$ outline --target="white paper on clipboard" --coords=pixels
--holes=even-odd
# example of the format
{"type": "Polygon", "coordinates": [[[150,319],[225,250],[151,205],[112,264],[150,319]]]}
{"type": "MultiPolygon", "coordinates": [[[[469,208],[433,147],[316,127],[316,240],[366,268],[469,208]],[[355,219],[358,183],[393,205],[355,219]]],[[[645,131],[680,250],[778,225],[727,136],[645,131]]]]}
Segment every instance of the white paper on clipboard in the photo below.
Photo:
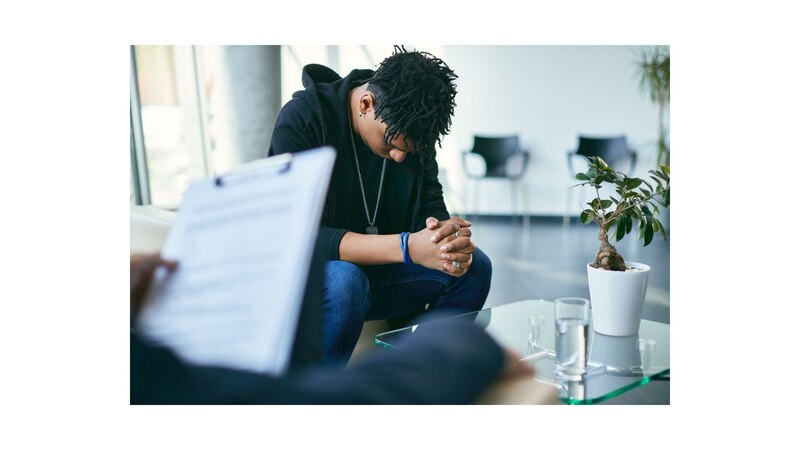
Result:
{"type": "Polygon", "coordinates": [[[170,275],[164,270],[158,271],[136,326],[143,335],[172,349],[185,361],[197,364],[221,366],[274,374],[281,374],[288,365],[321,215],[336,153],[330,146],[298,153],[271,157],[220,177],[193,182],[187,190],[162,250],[163,257],[179,261],[179,267],[170,275]]]}

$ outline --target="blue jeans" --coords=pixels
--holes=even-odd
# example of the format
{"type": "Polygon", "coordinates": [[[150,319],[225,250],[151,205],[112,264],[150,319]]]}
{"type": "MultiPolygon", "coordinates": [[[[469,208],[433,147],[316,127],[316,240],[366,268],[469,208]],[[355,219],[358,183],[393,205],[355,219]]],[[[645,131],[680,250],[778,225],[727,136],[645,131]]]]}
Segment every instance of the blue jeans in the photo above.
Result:
{"type": "Polygon", "coordinates": [[[426,304],[430,305],[427,311],[446,311],[453,315],[482,309],[490,290],[492,268],[490,259],[480,249],[476,249],[471,266],[464,276],[457,278],[440,271],[428,269],[419,265],[392,264],[373,266],[360,266],[344,261],[328,261],[326,266],[323,299],[324,316],[323,325],[323,361],[330,364],[346,364],[353,352],[365,320],[388,319],[400,316],[417,310],[421,312],[426,304]]]}

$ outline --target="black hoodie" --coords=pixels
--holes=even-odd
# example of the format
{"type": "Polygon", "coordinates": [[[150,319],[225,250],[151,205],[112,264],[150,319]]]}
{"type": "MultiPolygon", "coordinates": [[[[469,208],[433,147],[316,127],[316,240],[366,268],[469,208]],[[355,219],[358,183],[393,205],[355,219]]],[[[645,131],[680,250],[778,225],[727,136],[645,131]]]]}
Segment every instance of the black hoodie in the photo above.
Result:
{"type": "MultiPolygon", "coordinates": [[[[304,89],[293,94],[293,98],[282,108],[275,123],[269,155],[300,151],[329,145],[335,148],[337,155],[323,215],[319,238],[327,248],[328,259],[339,260],[339,244],[346,231],[364,233],[368,223],[351,143],[348,116],[348,95],[352,89],[367,82],[373,74],[373,70],[353,70],[346,78],[342,78],[332,70],[322,65],[312,64],[304,67],[302,78],[304,89]]],[[[388,159],[375,225],[381,234],[396,234],[402,231],[416,232],[424,228],[426,218],[431,216],[443,221],[450,218],[443,201],[441,185],[438,180],[438,166],[433,155],[423,159],[419,154],[409,153],[401,164],[388,159]]],[[[354,136],[370,219],[374,215],[383,158],[374,154],[359,137],[354,136]]]]}

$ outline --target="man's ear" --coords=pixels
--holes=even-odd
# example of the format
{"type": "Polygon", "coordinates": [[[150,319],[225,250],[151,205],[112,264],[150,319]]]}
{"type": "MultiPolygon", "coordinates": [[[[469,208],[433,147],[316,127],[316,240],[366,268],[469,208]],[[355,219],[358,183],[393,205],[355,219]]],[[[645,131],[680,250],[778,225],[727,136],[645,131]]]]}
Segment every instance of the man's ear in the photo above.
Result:
{"type": "Polygon", "coordinates": [[[366,113],[372,111],[374,115],[375,99],[373,93],[368,91],[365,91],[359,100],[359,111],[362,111],[366,113]]]}

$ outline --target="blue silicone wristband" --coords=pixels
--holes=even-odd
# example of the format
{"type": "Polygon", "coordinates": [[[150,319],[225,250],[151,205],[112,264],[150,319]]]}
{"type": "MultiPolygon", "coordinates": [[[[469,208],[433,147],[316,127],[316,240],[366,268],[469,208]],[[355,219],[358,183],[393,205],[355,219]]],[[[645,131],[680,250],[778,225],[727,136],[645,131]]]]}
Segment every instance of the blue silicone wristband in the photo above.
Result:
{"type": "Polygon", "coordinates": [[[400,250],[403,254],[403,261],[405,264],[406,260],[406,243],[404,239],[406,233],[404,231],[400,231],[400,250]]]}
{"type": "Polygon", "coordinates": [[[409,266],[413,264],[413,262],[410,257],[409,253],[408,242],[410,236],[410,232],[405,232],[404,235],[404,243],[403,247],[404,253],[404,258],[405,264],[409,266]]]}

